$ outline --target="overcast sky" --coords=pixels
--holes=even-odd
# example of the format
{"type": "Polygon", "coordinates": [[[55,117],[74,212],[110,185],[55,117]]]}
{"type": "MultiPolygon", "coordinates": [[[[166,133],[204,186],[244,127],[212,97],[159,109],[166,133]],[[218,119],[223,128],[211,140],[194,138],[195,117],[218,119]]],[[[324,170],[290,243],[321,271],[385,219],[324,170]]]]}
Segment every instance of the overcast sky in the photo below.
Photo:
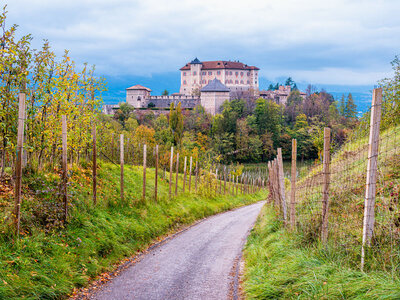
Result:
{"type": "Polygon", "coordinates": [[[400,0],[245,0],[237,1],[213,0],[190,1],[163,0],[0,0],[8,5],[8,22],[18,24],[20,33],[32,33],[37,48],[42,39],[48,39],[57,53],[61,54],[67,48],[77,63],[87,62],[96,65],[99,74],[106,76],[153,76],[158,73],[175,72],[187,62],[197,57],[201,60],[237,60],[260,67],[260,75],[271,81],[284,77],[291,76],[298,82],[321,84],[348,85],[375,85],[376,81],[391,74],[390,62],[400,51],[400,0]]]}

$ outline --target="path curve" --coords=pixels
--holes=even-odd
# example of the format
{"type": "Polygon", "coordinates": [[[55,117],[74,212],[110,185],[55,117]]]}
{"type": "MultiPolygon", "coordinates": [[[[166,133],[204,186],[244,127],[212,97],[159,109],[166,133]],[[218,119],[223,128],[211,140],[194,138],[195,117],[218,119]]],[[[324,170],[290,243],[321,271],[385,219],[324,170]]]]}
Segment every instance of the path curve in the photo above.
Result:
{"type": "Polygon", "coordinates": [[[233,290],[236,271],[234,267],[237,263],[248,234],[253,226],[260,211],[265,202],[259,202],[254,204],[213,216],[181,233],[143,256],[134,264],[90,296],[90,299],[102,300],[119,299],[173,300],[186,299],[224,299],[237,298],[233,290]]]}

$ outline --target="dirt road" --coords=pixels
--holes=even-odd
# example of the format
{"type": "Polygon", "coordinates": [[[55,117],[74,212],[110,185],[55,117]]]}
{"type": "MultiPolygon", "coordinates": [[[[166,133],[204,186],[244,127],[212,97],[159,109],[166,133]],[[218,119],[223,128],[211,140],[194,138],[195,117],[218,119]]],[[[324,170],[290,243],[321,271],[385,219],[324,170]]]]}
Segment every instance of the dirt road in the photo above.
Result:
{"type": "Polygon", "coordinates": [[[172,299],[176,300],[181,299],[223,299],[236,298],[235,280],[237,263],[248,234],[254,224],[264,202],[254,204],[211,217],[185,231],[141,257],[139,261],[124,271],[118,276],[105,285],[98,291],[91,295],[91,299],[144,299],[149,300],[158,299],[163,300],[172,299]]]}

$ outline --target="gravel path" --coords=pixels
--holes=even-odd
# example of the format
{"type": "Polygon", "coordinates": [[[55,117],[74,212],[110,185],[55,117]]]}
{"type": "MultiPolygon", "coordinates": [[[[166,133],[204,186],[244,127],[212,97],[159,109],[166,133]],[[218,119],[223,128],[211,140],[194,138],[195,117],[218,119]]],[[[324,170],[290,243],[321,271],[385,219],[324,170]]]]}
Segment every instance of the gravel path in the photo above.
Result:
{"type": "Polygon", "coordinates": [[[144,299],[149,300],[158,299],[162,300],[173,299],[223,299],[236,298],[235,284],[236,268],[241,254],[242,248],[249,232],[253,226],[264,202],[261,202],[211,217],[185,231],[141,257],[139,261],[91,295],[90,299],[144,299]]]}

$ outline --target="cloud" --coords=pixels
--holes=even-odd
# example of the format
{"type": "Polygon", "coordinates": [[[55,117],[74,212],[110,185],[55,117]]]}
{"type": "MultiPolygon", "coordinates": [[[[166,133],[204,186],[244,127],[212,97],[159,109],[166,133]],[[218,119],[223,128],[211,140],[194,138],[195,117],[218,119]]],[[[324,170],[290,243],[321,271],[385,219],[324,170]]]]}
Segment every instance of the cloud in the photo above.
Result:
{"type": "Polygon", "coordinates": [[[98,73],[114,75],[150,76],[155,73],[170,72],[178,69],[196,55],[202,60],[223,59],[239,60],[260,67],[262,76],[274,78],[287,74],[299,81],[320,81],[338,84],[373,84],[390,70],[390,62],[400,47],[400,24],[397,13],[400,8],[400,2],[393,0],[339,0],[331,1],[309,0],[249,0],[245,1],[211,0],[196,1],[188,0],[150,0],[142,1],[120,0],[72,0],[68,1],[54,0],[13,0],[8,4],[9,20],[20,25],[19,30],[24,33],[32,33],[38,46],[42,38],[48,39],[59,54],[66,48],[71,49],[71,55],[79,62],[88,62],[97,66],[98,73]]]}

